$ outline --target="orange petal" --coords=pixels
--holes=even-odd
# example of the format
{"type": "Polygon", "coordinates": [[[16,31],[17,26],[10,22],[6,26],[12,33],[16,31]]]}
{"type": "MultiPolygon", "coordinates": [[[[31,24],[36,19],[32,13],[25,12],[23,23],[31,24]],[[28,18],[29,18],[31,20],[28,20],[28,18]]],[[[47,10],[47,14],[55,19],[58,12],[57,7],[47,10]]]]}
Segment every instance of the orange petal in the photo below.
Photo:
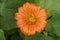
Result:
{"type": "Polygon", "coordinates": [[[18,20],[19,20],[19,16],[18,13],[15,13],[15,19],[18,20]]]}
{"type": "Polygon", "coordinates": [[[38,11],[39,9],[40,11],[40,7],[34,4],[30,3],[29,4],[28,2],[24,4],[23,7],[24,11],[26,11],[26,13],[37,13],[38,11]]]}
{"type": "Polygon", "coordinates": [[[25,11],[22,7],[19,7],[18,10],[19,14],[23,14],[25,16],[29,15],[27,14],[28,10],[26,13],[26,9],[25,11]]]}
{"type": "Polygon", "coordinates": [[[30,35],[34,35],[36,31],[35,26],[33,25],[29,25],[29,30],[28,28],[30,35]]]}
{"type": "Polygon", "coordinates": [[[18,21],[17,22],[17,26],[18,28],[23,27],[21,26],[26,24],[25,20],[20,20],[18,21]]]}
{"type": "Polygon", "coordinates": [[[39,8],[41,7],[32,3],[30,5],[32,13],[37,14],[41,8],[39,8]]]}
{"type": "Polygon", "coordinates": [[[41,32],[42,28],[41,30],[40,23],[41,25],[40,21],[36,21],[35,26],[36,31],[41,32]]]}
{"type": "Polygon", "coordinates": [[[15,19],[17,20],[21,20],[19,19],[25,20],[27,16],[27,15],[21,12],[15,14],[15,19]]]}
{"type": "Polygon", "coordinates": [[[42,31],[43,31],[47,24],[47,22],[46,21],[42,21],[41,24],[42,31]]]}
{"type": "Polygon", "coordinates": [[[48,17],[48,13],[46,9],[41,9],[43,10],[39,10],[41,11],[39,12],[37,17],[41,20],[46,20],[48,17]]]}
{"type": "Polygon", "coordinates": [[[24,10],[27,14],[30,13],[31,7],[30,9],[30,4],[28,2],[24,4],[23,7],[24,10]]]}
{"type": "Polygon", "coordinates": [[[18,9],[18,13],[24,13],[23,7],[19,7],[18,9]]]}
{"type": "Polygon", "coordinates": [[[39,26],[36,27],[37,31],[38,32],[42,32],[46,26],[47,24],[47,22],[45,21],[40,21],[40,23],[36,24],[39,26]]]}
{"type": "Polygon", "coordinates": [[[21,32],[25,35],[29,36],[30,35],[28,27],[28,25],[22,25],[24,26],[20,28],[21,32]]]}

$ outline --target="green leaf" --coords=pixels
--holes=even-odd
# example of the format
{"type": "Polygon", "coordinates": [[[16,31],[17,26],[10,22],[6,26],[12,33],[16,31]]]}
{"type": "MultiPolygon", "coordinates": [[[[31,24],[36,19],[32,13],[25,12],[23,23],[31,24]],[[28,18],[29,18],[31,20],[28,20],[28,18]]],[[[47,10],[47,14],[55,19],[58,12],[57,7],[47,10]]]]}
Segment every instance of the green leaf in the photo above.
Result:
{"type": "Polygon", "coordinates": [[[46,7],[49,11],[50,9],[59,11],[60,9],[60,0],[46,0],[46,7]]]}
{"type": "Polygon", "coordinates": [[[44,37],[42,39],[44,38],[44,40],[53,40],[56,39],[52,37],[54,36],[50,36],[49,33],[50,32],[44,31],[43,33],[44,37]]]}
{"type": "Polygon", "coordinates": [[[54,40],[53,37],[47,36],[45,36],[45,40],[54,40]]]}
{"type": "Polygon", "coordinates": [[[16,26],[13,15],[12,13],[15,13],[11,10],[8,10],[4,9],[2,13],[5,13],[2,15],[4,15],[1,19],[1,26],[0,27],[5,30],[10,30],[14,28],[16,28],[16,26]]]}
{"type": "Polygon", "coordinates": [[[46,31],[50,32],[52,35],[52,33],[58,35],[56,36],[60,36],[60,30],[59,32],[60,28],[60,0],[46,0],[46,7],[48,10],[48,15],[53,17],[49,20],[48,19],[48,24],[46,28],[46,31]]]}
{"type": "Polygon", "coordinates": [[[49,21],[48,19],[48,24],[45,30],[51,33],[52,35],[52,33],[58,35],[56,36],[60,36],[60,30],[59,32],[60,28],[60,13],[56,11],[54,11],[50,13],[54,13],[52,15],[52,17],[49,21]]]}
{"type": "Polygon", "coordinates": [[[31,36],[25,36],[25,40],[41,40],[39,39],[43,36],[42,35],[41,33],[36,33],[35,35],[31,36]]]}
{"type": "Polygon", "coordinates": [[[52,21],[51,25],[52,24],[54,29],[54,33],[58,36],[60,36],[60,30],[59,32],[60,28],[60,18],[59,20],[60,16],[60,13],[59,15],[57,11],[57,15],[56,13],[51,20],[52,21]]]}
{"type": "Polygon", "coordinates": [[[0,5],[1,3],[0,8],[0,15],[3,17],[0,18],[1,20],[0,24],[1,26],[0,27],[5,30],[10,30],[16,28],[16,23],[15,22],[14,15],[17,11],[18,7],[19,4],[21,6],[22,5],[24,1],[20,0],[17,0],[17,3],[16,0],[7,0],[9,1],[5,0],[1,0],[1,1],[0,5]]]}
{"type": "Polygon", "coordinates": [[[4,33],[2,29],[0,29],[0,40],[5,40],[5,38],[4,33]]]}
{"type": "Polygon", "coordinates": [[[38,33],[33,36],[25,36],[25,40],[54,40],[54,38],[50,36],[39,33],[38,33]]]}
{"type": "Polygon", "coordinates": [[[18,33],[18,29],[16,27],[15,29],[9,30],[4,30],[5,35],[12,35],[18,33]]]}
{"type": "Polygon", "coordinates": [[[56,39],[54,40],[60,40],[60,37],[55,37],[56,39]]]}
{"type": "Polygon", "coordinates": [[[2,22],[0,22],[1,26],[0,27],[5,30],[9,30],[15,28],[16,28],[15,22],[14,19],[13,15],[14,17],[13,13],[16,11],[12,9],[9,9],[5,8],[5,5],[7,1],[5,0],[3,0],[1,4],[1,6],[0,11],[1,9],[0,14],[2,17],[0,21],[2,22]]]}
{"type": "Polygon", "coordinates": [[[53,28],[50,20],[48,20],[47,23],[48,23],[45,29],[46,33],[47,32],[53,33],[53,28]]]}

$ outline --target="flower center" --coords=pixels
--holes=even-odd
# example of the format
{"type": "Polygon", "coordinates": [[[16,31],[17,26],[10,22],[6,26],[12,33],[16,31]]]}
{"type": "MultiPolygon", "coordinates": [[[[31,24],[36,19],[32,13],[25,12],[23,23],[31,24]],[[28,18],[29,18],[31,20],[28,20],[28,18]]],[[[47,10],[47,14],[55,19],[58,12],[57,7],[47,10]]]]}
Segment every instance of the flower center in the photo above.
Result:
{"type": "Polygon", "coordinates": [[[34,15],[33,14],[29,14],[27,17],[27,22],[28,24],[32,24],[36,22],[36,19],[34,15]]]}

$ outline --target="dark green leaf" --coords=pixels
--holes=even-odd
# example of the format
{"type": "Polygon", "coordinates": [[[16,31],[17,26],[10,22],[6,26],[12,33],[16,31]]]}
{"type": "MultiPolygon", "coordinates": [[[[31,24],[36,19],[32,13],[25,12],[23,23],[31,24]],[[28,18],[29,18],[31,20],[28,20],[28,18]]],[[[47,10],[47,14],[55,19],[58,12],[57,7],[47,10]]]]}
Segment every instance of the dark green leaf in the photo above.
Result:
{"type": "Polygon", "coordinates": [[[38,33],[32,36],[25,36],[25,40],[41,40],[39,39],[43,36],[42,35],[41,33],[38,33]]]}

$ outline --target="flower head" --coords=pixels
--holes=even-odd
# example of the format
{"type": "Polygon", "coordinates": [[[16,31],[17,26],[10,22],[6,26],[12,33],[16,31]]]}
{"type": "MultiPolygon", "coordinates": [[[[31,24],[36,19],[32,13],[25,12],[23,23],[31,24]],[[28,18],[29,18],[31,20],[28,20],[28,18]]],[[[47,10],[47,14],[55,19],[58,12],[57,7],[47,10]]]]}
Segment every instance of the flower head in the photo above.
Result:
{"type": "Polygon", "coordinates": [[[29,35],[33,35],[37,32],[43,32],[44,28],[45,28],[47,23],[46,20],[48,18],[48,14],[46,9],[41,9],[40,6],[34,5],[36,4],[26,2],[23,6],[24,7],[20,7],[19,6],[18,11],[15,15],[15,19],[17,20],[16,24],[17,22],[17,27],[20,28],[21,32],[26,35],[29,36],[29,35]]]}

